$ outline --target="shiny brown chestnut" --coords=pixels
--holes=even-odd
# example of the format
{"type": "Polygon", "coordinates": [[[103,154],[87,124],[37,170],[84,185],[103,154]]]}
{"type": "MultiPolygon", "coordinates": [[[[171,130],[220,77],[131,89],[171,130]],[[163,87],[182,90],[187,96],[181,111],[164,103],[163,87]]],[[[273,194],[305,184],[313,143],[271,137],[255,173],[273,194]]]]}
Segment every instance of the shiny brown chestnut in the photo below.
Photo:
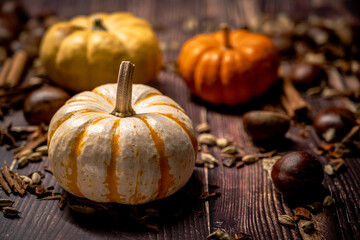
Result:
{"type": "Polygon", "coordinates": [[[284,197],[291,200],[302,201],[306,201],[310,199],[314,196],[313,193],[320,192],[319,190],[322,190],[322,182],[324,175],[322,165],[317,158],[310,154],[306,152],[302,151],[297,151],[286,154],[275,163],[272,170],[271,175],[272,180],[275,187],[284,197]]]}
{"type": "Polygon", "coordinates": [[[320,82],[320,81],[324,76],[325,78],[325,73],[323,69],[317,65],[305,62],[300,62],[296,63],[292,66],[291,71],[290,77],[292,81],[295,86],[301,88],[305,88],[313,86],[320,82]]]}
{"type": "Polygon", "coordinates": [[[314,127],[319,136],[328,142],[338,141],[342,139],[351,129],[355,124],[356,119],[354,113],[346,108],[338,107],[329,107],[325,108],[318,112],[314,119],[313,124],[314,127]]]}
{"type": "Polygon", "coordinates": [[[270,140],[276,138],[282,138],[288,130],[290,126],[290,118],[286,115],[280,113],[268,111],[261,111],[251,111],[244,114],[243,119],[243,125],[245,130],[252,139],[256,141],[263,141],[270,140]]]}
{"type": "Polygon", "coordinates": [[[24,102],[24,106],[23,107],[25,119],[31,124],[38,124],[43,123],[48,124],[53,116],[56,112],[70,97],[70,95],[62,89],[54,86],[45,85],[35,90],[28,95],[24,102]]]}

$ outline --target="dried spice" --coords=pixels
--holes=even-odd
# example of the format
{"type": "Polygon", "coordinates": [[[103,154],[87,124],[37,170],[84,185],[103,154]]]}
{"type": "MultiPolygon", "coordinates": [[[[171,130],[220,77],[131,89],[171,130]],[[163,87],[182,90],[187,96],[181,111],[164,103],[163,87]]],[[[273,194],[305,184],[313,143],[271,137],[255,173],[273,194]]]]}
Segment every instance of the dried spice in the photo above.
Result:
{"type": "Polygon", "coordinates": [[[204,163],[205,167],[212,168],[213,168],[218,164],[218,160],[212,155],[208,153],[204,153],[202,152],[200,156],[201,156],[201,160],[205,162],[204,163]]]}
{"type": "Polygon", "coordinates": [[[259,160],[259,156],[253,155],[246,155],[242,157],[242,161],[247,164],[249,164],[257,162],[259,160]]]}
{"type": "Polygon", "coordinates": [[[40,183],[41,181],[41,177],[39,173],[38,172],[34,172],[31,176],[32,183],[35,184],[35,185],[40,183]]]}
{"type": "Polygon", "coordinates": [[[13,204],[15,202],[9,199],[0,199],[0,208],[3,207],[11,207],[13,204]]]}
{"type": "Polygon", "coordinates": [[[295,215],[302,219],[310,220],[311,217],[310,212],[309,210],[303,207],[297,207],[294,211],[295,215]]]}
{"type": "Polygon", "coordinates": [[[18,160],[17,168],[22,168],[26,166],[27,164],[28,166],[29,160],[27,156],[24,156],[22,157],[18,160]]]}
{"type": "Polygon", "coordinates": [[[208,235],[206,239],[209,240],[231,240],[231,239],[227,232],[223,229],[217,229],[217,230],[209,235],[208,235]]]}
{"type": "Polygon", "coordinates": [[[278,215],[278,220],[280,224],[286,227],[290,227],[291,228],[295,226],[295,223],[293,217],[292,217],[288,215],[280,215],[279,217],[278,215]]]}
{"type": "Polygon", "coordinates": [[[340,168],[343,167],[345,163],[343,159],[341,158],[337,158],[339,159],[331,159],[329,163],[334,171],[336,172],[340,170],[338,169],[342,169],[340,168]]]}
{"type": "Polygon", "coordinates": [[[329,208],[333,206],[334,206],[335,202],[332,196],[328,195],[328,197],[327,195],[323,201],[323,206],[329,208]]]}
{"type": "Polygon", "coordinates": [[[44,146],[40,146],[35,149],[35,152],[38,152],[42,154],[43,155],[47,155],[48,153],[48,149],[47,145],[42,145],[44,146]]]}
{"type": "Polygon", "coordinates": [[[314,202],[305,206],[310,210],[310,212],[314,214],[320,212],[320,211],[322,208],[322,203],[320,202],[314,202]]]}
{"type": "Polygon", "coordinates": [[[204,192],[199,196],[199,200],[202,202],[209,201],[210,199],[214,199],[215,200],[222,195],[221,194],[220,192],[208,193],[210,192],[204,192]]]}
{"type": "Polygon", "coordinates": [[[198,136],[198,141],[200,144],[211,145],[215,145],[216,143],[216,138],[212,135],[207,133],[203,133],[198,136]]]}
{"type": "Polygon", "coordinates": [[[307,221],[302,224],[302,228],[305,233],[310,234],[314,232],[315,231],[315,227],[313,222],[311,221],[307,221]]]}
{"type": "Polygon", "coordinates": [[[31,162],[38,162],[42,160],[42,154],[39,152],[33,152],[35,153],[31,153],[28,157],[28,160],[31,162]]]}
{"type": "Polygon", "coordinates": [[[95,213],[95,209],[91,207],[82,205],[70,205],[71,210],[77,213],[82,214],[88,215],[89,214],[93,214],[95,213]]]}
{"type": "Polygon", "coordinates": [[[332,176],[335,174],[333,167],[329,164],[326,164],[324,167],[324,171],[327,175],[332,176]]]}
{"type": "Polygon", "coordinates": [[[228,146],[230,142],[225,138],[217,138],[216,141],[216,145],[220,148],[222,149],[228,146]]]}
{"type": "Polygon", "coordinates": [[[245,163],[241,161],[237,161],[239,162],[236,162],[235,166],[238,168],[242,168],[245,164],[245,163]]]}
{"type": "Polygon", "coordinates": [[[203,133],[208,132],[210,131],[210,127],[208,123],[204,122],[199,124],[196,126],[196,131],[199,133],[203,133]]]}
{"type": "Polygon", "coordinates": [[[230,155],[231,156],[223,156],[222,158],[222,162],[224,166],[228,167],[232,167],[235,163],[235,157],[230,155]]]}
{"type": "Polygon", "coordinates": [[[238,149],[237,146],[233,145],[229,145],[231,146],[228,146],[222,149],[221,150],[222,153],[230,154],[234,154],[238,153],[238,149]]]}
{"type": "Polygon", "coordinates": [[[241,233],[236,233],[234,237],[235,239],[236,240],[250,240],[252,239],[250,235],[246,233],[240,232],[241,233]]]}
{"type": "Polygon", "coordinates": [[[10,218],[19,217],[18,214],[20,213],[16,208],[12,207],[4,207],[3,206],[2,211],[4,214],[4,216],[10,218]]]}

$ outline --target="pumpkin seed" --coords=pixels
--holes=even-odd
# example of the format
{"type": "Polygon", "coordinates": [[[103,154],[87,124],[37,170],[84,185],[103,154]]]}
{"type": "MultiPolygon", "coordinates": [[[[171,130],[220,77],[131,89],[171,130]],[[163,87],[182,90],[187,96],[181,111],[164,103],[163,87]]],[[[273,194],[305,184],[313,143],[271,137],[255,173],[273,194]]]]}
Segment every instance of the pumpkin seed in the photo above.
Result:
{"type": "Polygon", "coordinates": [[[93,214],[95,211],[95,209],[91,207],[82,205],[70,205],[70,207],[74,212],[82,214],[93,214]]]}
{"type": "Polygon", "coordinates": [[[21,157],[18,161],[17,168],[21,168],[25,167],[28,163],[29,161],[27,156],[25,156],[21,157]]]}
{"type": "Polygon", "coordinates": [[[234,154],[238,153],[238,150],[236,146],[235,145],[231,145],[229,146],[228,146],[222,149],[221,152],[224,153],[230,154],[234,154]]]}
{"type": "Polygon", "coordinates": [[[42,145],[44,146],[38,146],[40,147],[36,148],[35,152],[39,152],[43,155],[47,155],[48,153],[48,149],[47,145],[42,145]]]}
{"type": "Polygon", "coordinates": [[[302,228],[303,229],[305,233],[310,234],[314,232],[315,230],[314,223],[311,221],[307,221],[303,223],[302,228]]]}
{"type": "Polygon", "coordinates": [[[28,160],[31,162],[37,162],[42,160],[42,154],[39,152],[33,152],[35,153],[31,153],[28,157],[28,160]]]}
{"type": "Polygon", "coordinates": [[[7,217],[18,217],[19,212],[20,213],[16,208],[12,207],[3,207],[2,210],[6,218],[7,217]]]}
{"type": "Polygon", "coordinates": [[[335,202],[332,196],[328,195],[329,196],[326,196],[323,202],[323,206],[326,207],[330,208],[331,207],[335,204],[335,202]]]}
{"type": "Polygon", "coordinates": [[[210,145],[214,145],[216,144],[216,140],[214,136],[210,134],[204,133],[205,134],[200,134],[198,138],[198,142],[201,144],[210,145]]]}
{"type": "Polygon", "coordinates": [[[41,177],[39,173],[38,172],[34,172],[31,177],[32,183],[33,184],[39,184],[41,180],[41,177]]]}
{"type": "Polygon", "coordinates": [[[15,202],[9,199],[0,199],[0,207],[11,207],[13,204],[15,202]]]}
{"type": "Polygon", "coordinates": [[[280,215],[279,217],[278,215],[278,220],[280,224],[286,227],[294,227],[295,225],[295,223],[293,217],[292,217],[288,215],[280,215]]]}
{"type": "Polygon", "coordinates": [[[256,163],[254,162],[258,161],[259,157],[255,155],[245,155],[242,159],[243,162],[247,164],[256,163]]]}
{"type": "Polygon", "coordinates": [[[228,146],[229,145],[229,141],[227,139],[223,138],[220,138],[216,139],[216,145],[220,148],[222,149],[228,146]]]}
{"type": "Polygon", "coordinates": [[[334,171],[333,167],[329,164],[328,164],[324,166],[324,171],[327,175],[332,176],[334,175],[334,171]]]}
{"type": "Polygon", "coordinates": [[[210,130],[210,125],[209,127],[208,123],[204,122],[202,123],[201,123],[196,126],[196,130],[197,132],[202,133],[209,132],[210,130]]]}

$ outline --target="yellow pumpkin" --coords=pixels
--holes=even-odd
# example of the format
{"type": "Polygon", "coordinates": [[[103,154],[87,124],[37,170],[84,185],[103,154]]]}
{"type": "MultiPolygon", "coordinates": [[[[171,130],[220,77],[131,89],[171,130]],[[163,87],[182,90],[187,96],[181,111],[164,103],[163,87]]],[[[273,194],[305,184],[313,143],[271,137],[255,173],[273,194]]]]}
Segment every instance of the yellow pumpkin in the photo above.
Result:
{"type": "Polygon", "coordinates": [[[133,83],[147,83],[156,79],[161,67],[161,52],[159,48],[157,39],[149,23],[128,13],[115,13],[111,14],[97,13],[90,16],[78,16],[68,22],[61,22],[54,25],[49,29],[45,35],[41,44],[40,55],[43,64],[46,69],[48,74],[53,81],[64,88],[73,91],[78,92],[86,90],[90,90],[102,84],[114,82],[117,76],[119,63],[124,60],[129,60],[135,64],[139,70],[134,75],[133,83]]]}
{"type": "Polygon", "coordinates": [[[193,171],[197,153],[197,143],[191,121],[182,108],[170,98],[163,95],[157,90],[151,87],[140,84],[131,85],[132,66],[129,62],[123,61],[120,68],[118,87],[114,84],[108,84],[100,86],[91,91],[85,91],[74,96],[56,113],[50,123],[48,140],[50,165],[54,175],[65,190],[79,197],[84,197],[97,202],[115,202],[125,204],[141,204],[166,197],[183,187],[190,177],[193,171]]]}

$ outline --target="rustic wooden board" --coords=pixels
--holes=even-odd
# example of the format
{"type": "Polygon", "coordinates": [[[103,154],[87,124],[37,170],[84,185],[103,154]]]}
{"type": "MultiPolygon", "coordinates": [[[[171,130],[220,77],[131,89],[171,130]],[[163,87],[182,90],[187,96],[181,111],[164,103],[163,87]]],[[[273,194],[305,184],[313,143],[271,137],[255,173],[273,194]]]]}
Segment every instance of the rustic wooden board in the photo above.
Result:
{"type": "MultiPolygon", "coordinates": [[[[298,229],[290,230],[279,225],[277,219],[278,214],[291,213],[291,209],[284,202],[279,194],[275,192],[268,174],[259,162],[241,169],[224,167],[220,162],[218,167],[208,170],[197,166],[189,183],[178,193],[160,203],[165,210],[171,211],[175,206],[182,210],[177,218],[160,218],[159,233],[143,230],[135,230],[127,225],[122,225],[127,219],[116,221],[105,218],[81,217],[73,213],[68,207],[59,211],[56,201],[38,201],[34,195],[27,195],[22,198],[12,195],[8,196],[15,201],[15,207],[21,211],[21,219],[6,219],[0,213],[0,239],[166,239],[205,239],[208,234],[218,228],[224,228],[232,235],[241,232],[249,233],[253,239],[360,239],[360,222],[358,217],[360,213],[360,158],[346,158],[347,168],[333,179],[325,175],[324,184],[335,199],[337,207],[333,210],[327,210],[316,216],[318,233],[309,236],[298,229]],[[216,200],[205,203],[198,203],[188,198],[189,194],[195,195],[207,190],[211,192],[219,191],[223,194],[216,200]],[[210,188],[211,183],[219,185],[219,189],[210,188]],[[198,217],[198,211],[203,211],[204,215],[198,217]]],[[[129,11],[162,27],[157,32],[159,40],[181,44],[196,33],[185,33],[182,29],[182,23],[186,18],[193,17],[201,20],[208,19],[217,23],[228,22],[231,26],[240,27],[249,22],[253,16],[262,12],[273,14],[285,11],[295,18],[303,18],[322,1],[274,1],[256,0],[225,1],[207,0],[194,1],[188,0],[150,1],[106,1],[66,0],[62,1],[50,0],[23,1],[32,16],[44,10],[54,10],[60,17],[69,18],[79,14],[87,14],[100,11],[129,11]]],[[[176,74],[163,71],[152,85],[179,103],[189,115],[195,125],[207,120],[215,136],[231,138],[244,149],[245,153],[254,153],[258,151],[244,131],[241,116],[246,110],[258,107],[268,99],[263,99],[250,105],[227,109],[214,108],[192,98],[181,79],[176,74]]],[[[304,150],[314,153],[319,140],[312,128],[309,132],[309,138],[305,139],[298,136],[298,127],[293,126],[287,135],[288,142],[282,147],[283,151],[304,150]]],[[[347,104],[344,99],[328,100],[309,97],[305,99],[312,105],[312,116],[324,106],[347,104]]],[[[12,122],[14,126],[26,124],[21,111],[13,111],[1,122],[2,126],[12,122]]],[[[33,163],[18,172],[25,175],[37,170],[41,170],[48,165],[47,158],[40,163],[33,163]]],[[[45,172],[44,185],[55,187],[55,191],[64,192],[51,174],[45,172]]],[[[12,153],[3,146],[0,150],[0,164],[12,162],[12,153]]],[[[164,62],[175,61],[178,54],[177,49],[164,52],[164,62]]],[[[339,1],[332,1],[331,6],[340,6],[337,11],[342,12],[346,11],[339,1]]],[[[212,153],[219,157],[219,150],[211,149],[212,153]]],[[[0,198],[9,197],[0,190],[0,198]]],[[[324,157],[320,157],[324,165],[328,160],[324,157]]]]}

